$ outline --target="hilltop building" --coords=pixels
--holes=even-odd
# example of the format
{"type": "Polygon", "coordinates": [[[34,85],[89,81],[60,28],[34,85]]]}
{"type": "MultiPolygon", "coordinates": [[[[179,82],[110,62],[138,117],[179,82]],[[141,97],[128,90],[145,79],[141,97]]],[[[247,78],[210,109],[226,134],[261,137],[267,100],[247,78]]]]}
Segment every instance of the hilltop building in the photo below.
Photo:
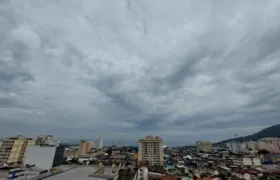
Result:
{"type": "Polygon", "coordinates": [[[267,150],[271,153],[280,153],[280,138],[262,138],[257,141],[253,141],[241,142],[233,141],[226,143],[226,145],[229,149],[230,150],[234,152],[250,152],[248,151],[256,152],[263,149],[267,150]]]}
{"type": "Polygon", "coordinates": [[[196,146],[197,152],[211,152],[212,147],[212,143],[208,141],[205,142],[199,141],[196,143],[196,146]]]}

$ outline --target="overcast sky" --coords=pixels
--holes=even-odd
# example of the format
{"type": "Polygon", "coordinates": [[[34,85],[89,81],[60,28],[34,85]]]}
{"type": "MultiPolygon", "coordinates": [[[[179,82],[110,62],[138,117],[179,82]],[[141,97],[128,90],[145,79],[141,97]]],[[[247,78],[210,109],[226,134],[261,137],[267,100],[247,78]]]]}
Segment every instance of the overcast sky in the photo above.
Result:
{"type": "Polygon", "coordinates": [[[17,133],[29,136],[43,133],[52,134],[60,139],[95,139],[103,135],[105,144],[120,140],[123,144],[136,143],[138,138],[151,134],[161,136],[167,144],[187,144],[202,140],[217,141],[232,137],[236,134],[241,136],[250,134],[268,126],[279,123],[280,107],[280,0],[262,0],[192,0],[43,0],[0,0],[0,136],[9,136],[17,133]]]}

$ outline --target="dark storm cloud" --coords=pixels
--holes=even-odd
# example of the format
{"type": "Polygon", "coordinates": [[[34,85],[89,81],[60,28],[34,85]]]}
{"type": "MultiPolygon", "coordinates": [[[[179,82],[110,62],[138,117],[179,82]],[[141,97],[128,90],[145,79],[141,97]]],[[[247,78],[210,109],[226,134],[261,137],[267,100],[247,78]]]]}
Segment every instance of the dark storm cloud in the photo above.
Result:
{"type": "Polygon", "coordinates": [[[115,103],[124,108],[130,110],[134,112],[139,113],[141,112],[141,109],[138,108],[134,105],[136,104],[131,104],[131,99],[130,97],[128,101],[128,99],[125,95],[113,93],[108,93],[107,91],[106,96],[109,97],[112,101],[112,103],[115,103]]]}
{"type": "Polygon", "coordinates": [[[269,3],[261,1],[212,1],[207,3],[193,0],[179,0],[175,2],[149,1],[143,0],[135,2],[127,0],[110,2],[104,1],[76,1],[57,1],[15,0],[13,1],[1,1],[0,14],[0,74],[0,132],[10,133],[7,129],[9,124],[11,132],[20,131],[31,135],[45,131],[66,139],[77,137],[88,138],[101,135],[109,139],[123,139],[129,143],[150,133],[161,136],[168,142],[185,143],[203,139],[216,141],[222,138],[231,137],[234,133],[254,132],[268,125],[278,123],[280,100],[280,37],[279,33],[280,1],[274,0],[269,3]]]}
{"type": "Polygon", "coordinates": [[[0,98],[0,107],[15,107],[16,105],[16,104],[12,98],[4,97],[5,98],[0,98]]]}
{"type": "Polygon", "coordinates": [[[34,75],[31,73],[22,69],[18,68],[16,68],[16,65],[14,65],[11,67],[8,65],[4,63],[1,63],[0,74],[0,81],[8,84],[18,80],[18,81],[22,82],[26,82],[29,81],[34,80],[34,75]]]}

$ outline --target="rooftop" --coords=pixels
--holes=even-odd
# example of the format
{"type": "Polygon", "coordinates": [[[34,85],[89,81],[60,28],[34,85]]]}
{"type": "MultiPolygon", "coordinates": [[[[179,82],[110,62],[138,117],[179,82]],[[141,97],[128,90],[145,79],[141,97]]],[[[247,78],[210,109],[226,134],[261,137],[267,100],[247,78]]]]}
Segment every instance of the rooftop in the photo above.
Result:
{"type": "Polygon", "coordinates": [[[0,180],[7,180],[7,178],[9,171],[7,170],[0,170],[0,180]]]}
{"type": "MultiPolygon", "coordinates": [[[[96,167],[88,166],[80,166],[76,168],[70,170],[56,175],[45,179],[46,180],[66,180],[64,179],[71,180],[99,180],[98,178],[88,177],[88,175],[96,170],[96,167]]],[[[105,174],[110,174],[111,172],[111,167],[105,167],[105,174]]]]}
{"type": "Polygon", "coordinates": [[[152,137],[154,136],[147,136],[143,139],[139,139],[139,141],[161,141],[162,143],[162,139],[158,136],[152,137]]]}

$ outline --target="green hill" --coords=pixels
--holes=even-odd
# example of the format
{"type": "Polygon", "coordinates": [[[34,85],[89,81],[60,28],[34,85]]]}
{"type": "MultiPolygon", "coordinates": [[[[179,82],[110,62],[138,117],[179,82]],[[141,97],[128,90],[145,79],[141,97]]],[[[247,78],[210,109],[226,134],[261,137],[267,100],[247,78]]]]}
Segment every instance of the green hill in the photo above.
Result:
{"type": "Polygon", "coordinates": [[[247,141],[251,141],[249,140],[255,141],[262,138],[269,137],[276,137],[280,138],[280,124],[272,126],[271,126],[260,131],[254,134],[242,137],[233,138],[229,139],[216,143],[216,145],[222,144],[233,141],[238,141],[242,142],[247,141]]]}

